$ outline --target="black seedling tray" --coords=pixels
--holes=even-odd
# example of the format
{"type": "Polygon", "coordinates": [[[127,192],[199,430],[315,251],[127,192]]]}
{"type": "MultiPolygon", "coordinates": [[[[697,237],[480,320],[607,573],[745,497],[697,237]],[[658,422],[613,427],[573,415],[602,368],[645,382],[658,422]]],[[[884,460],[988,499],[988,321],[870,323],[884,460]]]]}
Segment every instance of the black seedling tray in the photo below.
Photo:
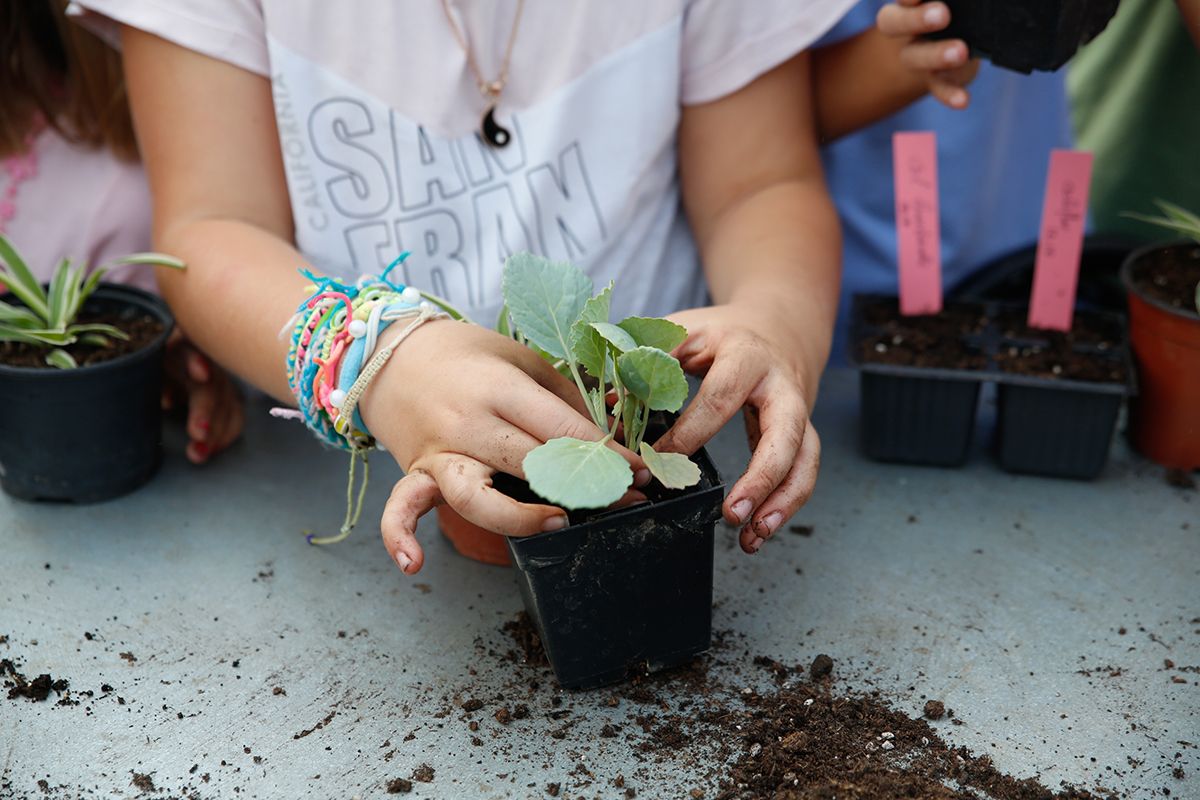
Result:
{"type": "Polygon", "coordinates": [[[886,332],[866,319],[869,309],[885,303],[894,308],[896,299],[877,295],[857,295],[854,300],[850,359],[860,370],[862,443],[865,454],[877,460],[956,467],[965,462],[974,426],[979,388],[985,381],[998,384],[996,455],[1002,467],[1013,472],[1083,479],[1095,478],[1104,468],[1121,401],[1136,390],[1123,316],[1105,312],[1077,311],[1075,332],[1065,335],[1025,328],[1023,305],[996,303],[949,303],[946,308],[979,313],[980,325],[955,337],[962,351],[978,357],[970,368],[956,369],[870,362],[860,351],[860,343],[877,339],[886,332]],[[1064,376],[1024,375],[1004,368],[1014,357],[1036,355],[1056,347],[1062,352],[1086,356],[1082,366],[1095,373],[1084,379],[1064,376]],[[1105,335],[1092,337],[1083,332],[1095,330],[1105,335]]]}
{"type": "Polygon", "coordinates": [[[714,531],[725,489],[708,455],[702,450],[692,457],[702,470],[701,483],[685,491],[663,493],[658,499],[629,508],[591,514],[559,531],[507,540],[525,606],[535,625],[557,679],[564,688],[587,689],[623,680],[637,672],[659,670],[686,662],[709,648],[711,637],[714,531]]]}
{"type": "Polygon", "coordinates": [[[985,56],[998,66],[1026,73],[1033,70],[1052,71],[1059,69],[1085,44],[1102,31],[1117,10],[1118,0],[944,0],[950,9],[951,23],[946,29],[934,34],[934,38],[960,38],[966,41],[973,54],[985,56]]]}

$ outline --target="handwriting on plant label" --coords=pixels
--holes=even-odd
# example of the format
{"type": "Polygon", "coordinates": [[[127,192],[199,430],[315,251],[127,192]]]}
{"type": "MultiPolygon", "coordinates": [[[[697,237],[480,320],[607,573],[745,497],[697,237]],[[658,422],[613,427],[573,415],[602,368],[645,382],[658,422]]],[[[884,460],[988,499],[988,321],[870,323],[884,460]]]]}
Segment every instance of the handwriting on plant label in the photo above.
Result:
{"type": "Polygon", "coordinates": [[[1093,157],[1091,153],[1067,150],[1054,150],[1051,155],[1035,267],[1033,286],[1027,323],[1032,327],[1065,331],[1071,329],[1086,220],[1089,188],[1093,157]]]}
{"type": "Polygon", "coordinates": [[[940,228],[937,171],[936,136],[931,132],[901,132],[893,135],[893,158],[898,256],[900,307],[902,314],[910,315],[939,313],[942,307],[940,228]]]}

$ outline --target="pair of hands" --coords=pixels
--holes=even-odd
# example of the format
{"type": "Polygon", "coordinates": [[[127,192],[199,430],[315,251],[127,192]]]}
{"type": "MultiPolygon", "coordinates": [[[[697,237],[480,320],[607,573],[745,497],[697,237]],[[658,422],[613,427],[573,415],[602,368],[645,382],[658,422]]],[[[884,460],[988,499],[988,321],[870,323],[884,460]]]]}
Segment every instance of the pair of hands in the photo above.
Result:
{"type": "MultiPolygon", "coordinates": [[[[424,554],[415,534],[419,517],[444,502],[469,521],[488,529],[519,537],[566,526],[565,512],[552,506],[520,503],[492,488],[491,476],[498,471],[521,477],[524,454],[549,439],[566,436],[595,441],[603,437],[586,412],[575,386],[529,349],[485,328],[441,319],[414,330],[363,398],[359,408],[369,429],[407,471],[388,499],[380,525],[385,547],[402,571],[411,575],[421,568],[424,554]]],[[[785,325],[773,326],[761,311],[728,305],[684,311],[671,318],[689,329],[689,337],[675,352],[686,372],[705,376],[698,394],[656,448],[692,454],[744,406],[753,454],[747,471],[732,487],[722,509],[726,520],[741,527],[740,544],[746,553],[755,553],[811,495],[819,462],[819,439],[808,423],[809,390],[792,358],[785,325]]],[[[635,472],[634,487],[621,502],[630,503],[645,499],[638,489],[651,479],[639,456],[615,443],[611,447],[628,460],[635,472]]]]}
{"type": "Polygon", "coordinates": [[[919,0],[896,0],[880,9],[876,22],[879,31],[885,35],[905,42],[900,51],[900,61],[903,66],[924,78],[928,92],[948,107],[955,109],[967,108],[969,96],[966,88],[978,73],[979,60],[970,58],[966,43],[958,39],[932,41],[921,37],[946,29],[950,21],[950,10],[943,2],[923,2],[919,0]]]}

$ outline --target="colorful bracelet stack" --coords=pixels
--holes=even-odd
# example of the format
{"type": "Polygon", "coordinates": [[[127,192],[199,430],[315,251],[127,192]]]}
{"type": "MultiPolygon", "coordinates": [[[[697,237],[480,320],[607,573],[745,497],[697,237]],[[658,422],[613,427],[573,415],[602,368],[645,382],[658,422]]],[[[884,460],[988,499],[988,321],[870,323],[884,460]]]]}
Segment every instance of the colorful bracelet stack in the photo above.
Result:
{"type": "Polygon", "coordinates": [[[300,418],[323,442],[351,452],[346,517],[338,536],[307,539],[312,544],[332,543],[347,537],[360,515],[368,477],[367,453],[377,445],[357,411],[358,400],[401,342],[422,323],[440,317],[463,317],[441,300],[389,279],[390,272],[409,255],[406,251],[377,276],[365,276],[350,284],[306,270],[300,272],[312,281],[312,295],[300,305],[280,334],[291,333],[287,359],[288,382],[299,410],[275,410],[277,416],[300,418]],[[375,350],[380,336],[393,322],[409,320],[405,330],[385,347],[375,350]],[[355,502],[354,498],[355,461],[360,458],[364,461],[364,476],[355,502]]]}

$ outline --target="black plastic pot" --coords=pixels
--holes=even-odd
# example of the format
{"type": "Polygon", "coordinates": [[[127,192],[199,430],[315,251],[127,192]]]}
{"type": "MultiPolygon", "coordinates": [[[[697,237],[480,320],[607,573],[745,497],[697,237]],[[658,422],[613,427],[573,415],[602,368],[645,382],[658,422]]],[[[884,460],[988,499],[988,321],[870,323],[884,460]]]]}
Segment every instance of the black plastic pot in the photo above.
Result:
{"type": "MultiPolygon", "coordinates": [[[[1009,472],[1088,480],[1096,478],[1105,466],[1120,407],[1126,397],[1135,393],[1135,379],[1124,330],[1124,319],[1120,315],[1095,312],[1077,312],[1077,320],[1082,314],[1094,322],[1109,322],[1120,338],[1119,347],[1102,349],[1086,344],[1074,345],[1071,350],[1118,368],[1124,378],[1114,377],[1108,380],[1074,380],[1000,372],[994,377],[998,384],[997,399],[996,456],[1001,466],[1009,472]]],[[[1036,340],[1006,340],[998,342],[998,348],[1036,344],[1036,340]]]]}
{"type": "Polygon", "coordinates": [[[1063,66],[1079,48],[1101,32],[1117,10],[1118,0],[943,0],[949,7],[952,19],[948,28],[936,34],[935,38],[960,38],[965,40],[974,55],[984,56],[998,66],[1026,73],[1036,70],[1053,71],[1063,66]]]}
{"type": "Polygon", "coordinates": [[[130,319],[149,316],[161,322],[165,329],[148,348],[109,361],[70,370],[0,366],[0,485],[8,494],[22,499],[91,503],[115,497],[138,488],[152,477],[161,462],[161,398],[165,344],[174,322],[161,299],[133,287],[105,284],[92,295],[84,308],[89,311],[113,312],[130,319]]]}
{"type": "Polygon", "coordinates": [[[1103,470],[1122,400],[1137,391],[1121,314],[1079,311],[1076,316],[1112,332],[1106,344],[1071,344],[1072,352],[1084,354],[1106,373],[1111,366],[1121,375],[1115,379],[1078,380],[1005,371],[1000,361],[1011,348],[1038,347],[1047,341],[1042,333],[1026,331],[1010,335],[1000,320],[1023,319],[1024,307],[1015,304],[979,303],[986,321],[979,330],[960,336],[960,344],[984,357],[979,369],[951,369],[872,363],[861,358],[858,345],[872,335],[873,328],[864,320],[864,309],[873,304],[895,300],[872,295],[855,296],[850,357],[860,370],[862,449],[875,460],[942,466],[960,466],[966,460],[974,427],[979,390],[983,383],[997,383],[996,457],[1003,468],[1012,472],[1092,480],[1103,470]]]}
{"type": "Polygon", "coordinates": [[[655,671],[683,663],[710,648],[711,633],[714,530],[725,491],[719,476],[703,449],[694,458],[703,473],[699,485],[630,508],[592,514],[560,531],[507,540],[525,606],[535,625],[557,679],[564,688],[585,689],[619,681],[643,670],[655,671]]]}

